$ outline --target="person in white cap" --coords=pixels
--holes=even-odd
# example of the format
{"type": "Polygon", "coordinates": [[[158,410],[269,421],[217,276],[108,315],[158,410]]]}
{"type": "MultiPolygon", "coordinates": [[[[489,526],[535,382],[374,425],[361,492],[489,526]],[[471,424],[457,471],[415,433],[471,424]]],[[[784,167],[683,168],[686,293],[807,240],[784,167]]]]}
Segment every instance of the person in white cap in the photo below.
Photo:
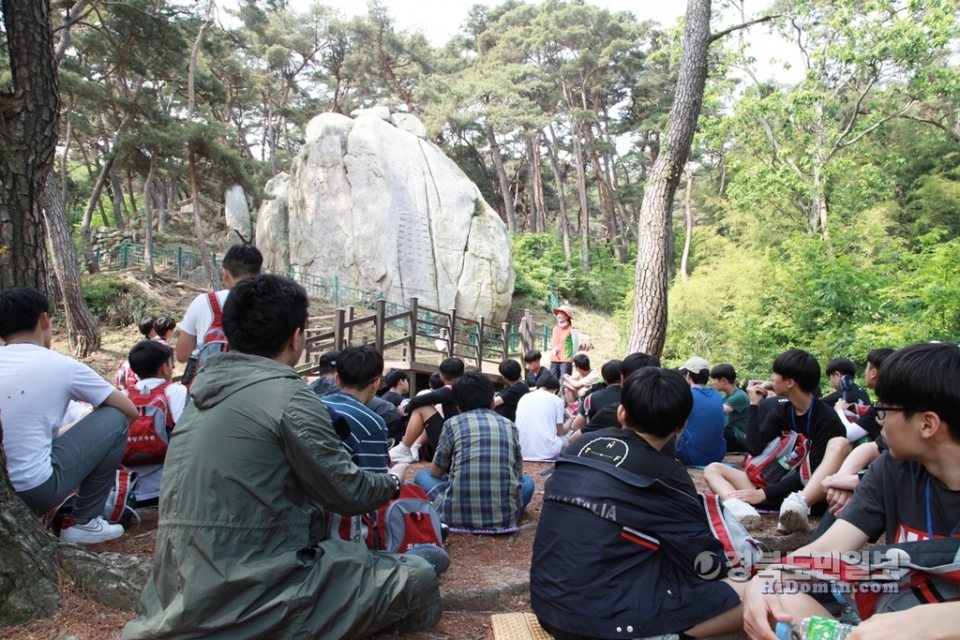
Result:
{"type": "Polygon", "coordinates": [[[558,380],[562,380],[564,375],[572,374],[573,368],[573,358],[576,351],[576,333],[572,326],[573,313],[571,308],[566,305],[562,305],[552,310],[557,320],[557,324],[554,328],[552,339],[552,349],[550,361],[550,374],[558,380]]]}
{"type": "Polygon", "coordinates": [[[703,357],[691,357],[680,369],[690,387],[694,402],[687,425],[677,443],[677,458],[686,465],[703,466],[715,462],[721,462],[725,456],[727,447],[724,435],[724,421],[723,398],[717,390],[705,385],[709,379],[710,365],[703,357]]]}

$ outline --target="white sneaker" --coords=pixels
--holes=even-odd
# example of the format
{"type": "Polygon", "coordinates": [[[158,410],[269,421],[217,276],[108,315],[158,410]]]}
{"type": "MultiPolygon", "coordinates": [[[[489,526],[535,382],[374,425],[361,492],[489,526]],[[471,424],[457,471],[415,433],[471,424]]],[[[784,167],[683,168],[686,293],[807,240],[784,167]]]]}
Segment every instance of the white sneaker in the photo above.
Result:
{"type": "Polygon", "coordinates": [[[61,530],[60,539],[65,542],[79,544],[93,544],[100,543],[115,539],[123,535],[124,531],[123,526],[110,524],[100,516],[84,524],[73,524],[61,530]]]}
{"type": "Polygon", "coordinates": [[[411,454],[414,458],[414,462],[419,461],[420,459],[420,453],[421,445],[418,443],[416,443],[410,447],[411,454]]]}
{"type": "Polygon", "coordinates": [[[748,530],[755,528],[760,524],[761,517],[758,511],[751,505],[739,499],[731,499],[723,500],[726,510],[733,514],[748,530]]]}
{"type": "Polygon", "coordinates": [[[403,463],[413,463],[418,459],[413,453],[410,447],[409,447],[401,443],[389,450],[389,456],[393,465],[403,463]]]}
{"type": "Polygon", "coordinates": [[[777,531],[783,534],[790,534],[799,531],[809,529],[809,524],[808,517],[810,510],[802,493],[798,492],[794,492],[787,496],[784,500],[781,506],[777,531]]]}

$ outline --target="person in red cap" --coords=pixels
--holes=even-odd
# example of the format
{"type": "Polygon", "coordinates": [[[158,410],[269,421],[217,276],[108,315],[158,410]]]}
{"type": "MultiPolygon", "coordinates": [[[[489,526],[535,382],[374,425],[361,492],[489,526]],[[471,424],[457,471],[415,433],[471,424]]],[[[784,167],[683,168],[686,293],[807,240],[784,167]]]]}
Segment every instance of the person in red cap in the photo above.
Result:
{"type": "Polygon", "coordinates": [[[572,326],[573,311],[568,305],[563,305],[552,310],[557,319],[557,324],[554,328],[552,339],[552,351],[550,361],[550,372],[558,380],[562,380],[564,374],[572,374],[573,366],[573,357],[576,351],[575,342],[576,333],[572,326]]]}

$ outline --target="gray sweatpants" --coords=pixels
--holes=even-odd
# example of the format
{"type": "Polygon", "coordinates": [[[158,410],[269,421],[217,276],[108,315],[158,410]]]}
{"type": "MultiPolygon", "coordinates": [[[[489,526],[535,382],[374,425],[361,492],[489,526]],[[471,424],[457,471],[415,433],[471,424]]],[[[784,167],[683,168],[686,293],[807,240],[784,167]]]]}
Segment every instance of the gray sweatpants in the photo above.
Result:
{"type": "Polygon", "coordinates": [[[101,515],[110,492],[115,483],[115,479],[127,442],[128,420],[122,411],[112,407],[101,407],[86,416],[60,437],[53,441],[51,454],[52,474],[44,483],[34,488],[17,494],[37,515],[42,515],[62,502],[73,489],[78,487],[72,516],[80,524],[101,515]]]}

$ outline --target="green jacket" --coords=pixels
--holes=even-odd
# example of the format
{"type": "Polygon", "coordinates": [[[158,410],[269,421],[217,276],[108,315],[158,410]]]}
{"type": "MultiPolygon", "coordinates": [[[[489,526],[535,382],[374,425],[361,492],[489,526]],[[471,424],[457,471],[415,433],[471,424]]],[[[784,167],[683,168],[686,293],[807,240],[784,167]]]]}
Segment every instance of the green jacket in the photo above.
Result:
{"type": "Polygon", "coordinates": [[[139,617],[126,625],[122,638],[349,638],[369,635],[405,616],[438,602],[437,580],[431,565],[417,557],[370,552],[352,542],[321,541],[323,526],[320,505],[348,516],[374,510],[394,495],[395,483],[388,475],[363,471],[351,462],[332,426],[327,409],[291,367],[257,356],[230,352],[209,357],[191,389],[194,403],[186,409],[172,434],[161,487],[159,524],[154,568],[140,600],[139,617]]]}

